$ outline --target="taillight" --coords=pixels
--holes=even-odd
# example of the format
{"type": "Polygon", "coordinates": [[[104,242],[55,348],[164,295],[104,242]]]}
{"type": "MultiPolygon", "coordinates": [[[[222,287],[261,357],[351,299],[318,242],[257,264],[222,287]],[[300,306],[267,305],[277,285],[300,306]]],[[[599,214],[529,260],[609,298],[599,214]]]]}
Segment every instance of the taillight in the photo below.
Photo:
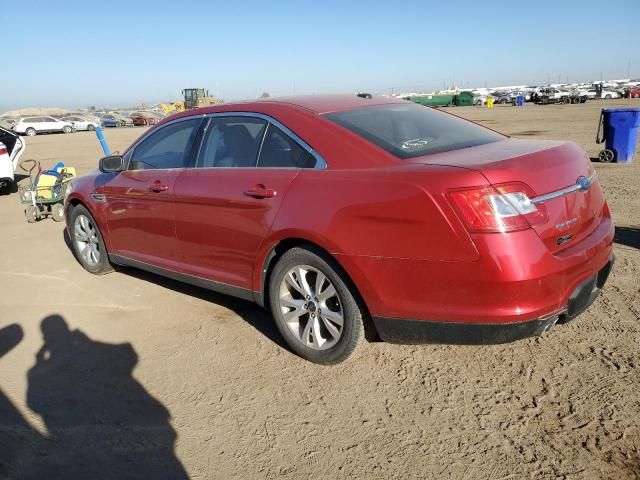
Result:
{"type": "Polygon", "coordinates": [[[3,155],[8,153],[8,150],[6,148],[2,147],[0,147],[0,155],[3,155]]]}
{"type": "Polygon", "coordinates": [[[536,224],[545,222],[548,217],[546,208],[541,204],[533,204],[531,200],[535,195],[531,188],[521,182],[504,184],[470,189],[454,190],[449,192],[450,197],[459,214],[469,231],[476,232],[506,232],[526,229],[536,224]]]}

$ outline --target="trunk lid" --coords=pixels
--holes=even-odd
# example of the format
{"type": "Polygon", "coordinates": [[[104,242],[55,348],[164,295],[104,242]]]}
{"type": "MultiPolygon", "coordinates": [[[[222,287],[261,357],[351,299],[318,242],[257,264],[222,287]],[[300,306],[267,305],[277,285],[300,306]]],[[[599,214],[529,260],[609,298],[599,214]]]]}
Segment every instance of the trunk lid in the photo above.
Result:
{"type": "Polygon", "coordinates": [[[513,182],[522,182],[529,186],[542,201],[537,205],[544,205],[548,212],[548,220],[533,227],[550,251],[556,252],[576,243],[588,235],[597,227],[603,214],[604,198],[602,191],[589,158],[576,144],[569,142],[505,139],[505,140],[475,147],[429,155],[408,160],[416,163],[446,165],[466,168],[481,172],[492,185],[513,182]],[[584,178],[592,180],[587,188],[584,178]],[[576,188],[580,178],[582,189],[576,188]]]}

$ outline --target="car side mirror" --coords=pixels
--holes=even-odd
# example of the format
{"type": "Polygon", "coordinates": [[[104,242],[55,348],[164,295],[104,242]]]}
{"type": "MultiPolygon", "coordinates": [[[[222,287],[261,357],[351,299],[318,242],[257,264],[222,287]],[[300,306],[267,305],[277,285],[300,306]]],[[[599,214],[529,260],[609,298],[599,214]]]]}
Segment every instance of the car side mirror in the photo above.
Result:
{"type": "Polygon", "coordinates": [[[99,162],[99,170],[104,173],[110,173],[119,172],[124,170],[124,158],[120,155],[112,155],[101,158],[99,162]]]}

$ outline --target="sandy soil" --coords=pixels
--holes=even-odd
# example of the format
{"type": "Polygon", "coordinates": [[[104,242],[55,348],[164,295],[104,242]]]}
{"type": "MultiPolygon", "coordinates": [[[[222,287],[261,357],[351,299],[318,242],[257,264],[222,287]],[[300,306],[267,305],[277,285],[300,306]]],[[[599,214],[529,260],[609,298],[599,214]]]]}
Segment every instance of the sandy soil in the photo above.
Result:
{"type": "MultiPolygon", "coordinates": [[[[542,337],[499,346],[409,346],[369,343],[354,360],[336,367],[321,367],[301,360],[284,348],[268,314],[251,304],[129,269],[98,278],[83,271],[64,243],[62,225],[49,220],[27,225],[15,194],[0,197],[0,329],[0,450],[0,477],[46,478],[249,478],[272,479],[332,478],[571,479],[596,478],[640,478],[640,288],[640,157],[632,165],[596,165],[617,225],[616,267],[602,297],[585,314],[569,324],[556,327],[542,337]]],[[[570,106],[459,108],[450,111],[515,136],[575,140],[594,156],[600,150],[594,141],[601,106],[625,103],[612,101],[570,106]]],[[[101,152],[93,133],[80,132],[70,135],[44,135],[28,139],[26,158],[35,158],[50,166],[60,159],[84,172],[94,167],[101,152]]],[[[142,129],[107,130],[107,140],[113,149],[124,149],[142,129]]]]}

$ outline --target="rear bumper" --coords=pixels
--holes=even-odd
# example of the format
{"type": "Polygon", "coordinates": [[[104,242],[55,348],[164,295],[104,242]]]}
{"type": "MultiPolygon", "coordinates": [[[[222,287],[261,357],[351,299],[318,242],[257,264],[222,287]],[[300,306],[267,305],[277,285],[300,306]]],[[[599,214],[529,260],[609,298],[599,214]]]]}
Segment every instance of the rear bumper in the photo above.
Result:
{"type": "Polygon", "coordinates": [[[614,256],[596,275],[589,278],[576,287],[571,294],[565,307],[559,313],[542,318],[523,322],[503,323],[475,323],[447,322],[379,317],[374,316],[373,320],[380,338],[385,341],[389,342],[415,344],[424,343],[469,344],[495,344],[506,343],[525,338],[539,335],[548,330],[557,323],[566,323],[581,314],[596,300],[608,278],[614,262],[614,256]]]}

